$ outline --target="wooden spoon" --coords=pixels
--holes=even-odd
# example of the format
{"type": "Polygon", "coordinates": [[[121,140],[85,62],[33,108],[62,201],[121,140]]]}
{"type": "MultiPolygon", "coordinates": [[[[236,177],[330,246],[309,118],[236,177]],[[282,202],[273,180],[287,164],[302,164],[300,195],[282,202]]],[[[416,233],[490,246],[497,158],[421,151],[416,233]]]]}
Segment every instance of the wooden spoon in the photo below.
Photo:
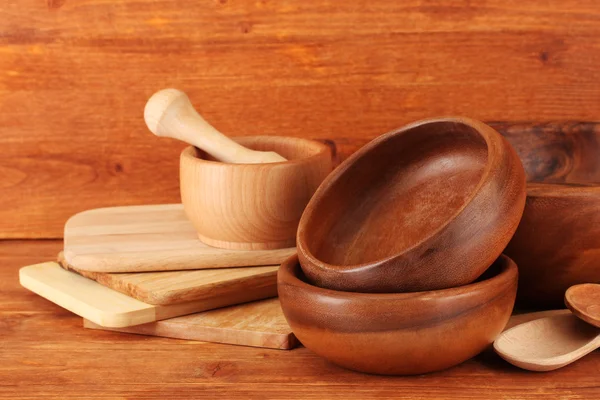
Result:
{"type": "Polygon", "coordinates": [[[565,303],[572,313],[537,319],[517,326],[504,332],[494,343],[494,347],[497,353],[503,358],[514,365],[534,371],[547,371],[559,368],[575,361],[600,347],[600,313],[600,284],[581,284],[570,287],[565,294],[565,303]]]}
{"type": "Polygon", "coordinates": [[[600,328],[600,284],[588,284],[590,283],[571,286],[565,293],[565,304],[576,316],[590,324],[600,328]]]}
{"type": "Polygon", "coordinates": [[[287,161],[284,157],[274,152],[266,151],[257,151],[249,149],[235,142],[215,129],[197,113],[186,94],[176,89],[164,89],[154,94],[147,102],[144,112],[144,119],[150,131],[157,136],[169,137],[183,141],[205,151],[217,160],[229,163],[248,164],[271,163],[287,161]]]}
{"type": "Polygon", "coordinates": [[[506,331],[495,340],[494,345],[495,351],[504,359],[510,363],[521,368],[533,371],[548,371],[560,368],[579,359],[600,347],[600,330],[570,314],[552,316],[538,319],[518,325],[506,331]]]}

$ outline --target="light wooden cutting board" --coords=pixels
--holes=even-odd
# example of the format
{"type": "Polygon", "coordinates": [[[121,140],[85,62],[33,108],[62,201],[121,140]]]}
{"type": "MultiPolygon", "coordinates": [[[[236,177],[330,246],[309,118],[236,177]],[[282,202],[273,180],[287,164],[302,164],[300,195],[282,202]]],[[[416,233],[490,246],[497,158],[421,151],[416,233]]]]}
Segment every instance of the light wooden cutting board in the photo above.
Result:
{"type": "Polygon", "coordinates": [[[193,271],[176,271],[125,273],[103,273],[80,270],[69,265],[64,258],[62,251],[58,257],[59,264],[66,269],[98,282],[103,285],[147,303],[155,305],[165,305],[227,297],[231,295],[234,300],[239,292],[245,291],[254,299],[260,299],[278,296],[276,278],[278,266],[248,267],[197,270],[193,271]]]}
{"type": "Polygon", "coordinates": [[[265,298],[263,291],[247,290],[241,290],[188,302],[168,305],[154,305],[148,304],[102,285],[90,279],[64,269],[57,262],[48,262],[20,268],[19,275],[21,285],[33,292],[66,309],[101,326],[118,328],[143,324],[231,305],[238,304],[265,298]]]}
{"type": "Polygon", "coordinates": [[[201,242],[191,223],[187,218],[181,204],[130,206],[95,209],[76,214],[66,222],[64,234],[64,252],[67,263],[80,270],[100,272],[132,272],[182,270],[247,266],[278,265],[295,252],[295,248],[268,250],[230,250],[211,247],[201,242]]]}
{"type": "Polygon", "coordinates": [[[84,319],[84,328],[98,329],[145,335],[221,343],[279,349],[290,349],[296,347],[298,342],[286,321],[277,298],[273,298],[204,312],[176,318],[125,328],[106,328],[84,319]]]}

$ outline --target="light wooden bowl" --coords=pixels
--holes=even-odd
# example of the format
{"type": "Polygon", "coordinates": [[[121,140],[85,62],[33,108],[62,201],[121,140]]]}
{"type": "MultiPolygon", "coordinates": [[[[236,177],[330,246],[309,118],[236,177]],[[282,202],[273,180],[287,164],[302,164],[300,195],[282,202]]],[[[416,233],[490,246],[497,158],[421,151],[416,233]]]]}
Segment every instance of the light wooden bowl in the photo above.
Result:
{"type": "Polygon", "coordinates": [[[188,147],[180,155],[180,176],[181,198],[187,215],[195,227],[201,241],[211,246],[232,249],[274,249],[294,246],[298,222],[307,203],[319,185],[332,168],[331,153],[328,146],[319,142],[298,138],[269,136],[235,138],[238,143],[255,150],[277,152],[290,161],[261,164],[229,164],[215,161],[194,147],[188,147]]]}
{"type": "Polygon", "coordinates": [[[296,337],[309,349],[333,363],[349,369],[368,373],[394,375],[408,375],[425,373],[444,369],[458,364],[478,354],[494,341],[504,328],[512,312],[516,294],[518,275],[516,265],[507,256],[501,256],[478,282],[460,287],[436,291],[391,294],[342,292],[317,287],[308,283],[300,267],[297,256],[293,256],[280,266],[278,274],[278,293],[283,312],[296,337]]]}
{"type": "Polygon", "coordinates": [[[520,275],[518,302],[524,307],[547,308],[562,307],[565,291],[571,286],[583,283],[600,283],[600,132],[583,128],[569,129],[563,125],[561,129],[549,125],[520,129],[516,126],[505,133],[521,158],[528,177],[527,200],[522,220],[513,238],[505,251],[519,265],[520,275]]]}
{"type": "Polygon", "coordinates": [[[300,263],[308,279],[317,286],[338,290],[362,292],[396,292],[441,289],[470,283],[483,273],[501,253],[517,228],[525,202],[525,176],[522,165],[513,149],[503,137],[490,127],[480,122],[465,118],[440,118],[421,121],[381,136],[365,146],[345,161],[326,178],[309,203],[300,222],[297,241],[300,263]]]}

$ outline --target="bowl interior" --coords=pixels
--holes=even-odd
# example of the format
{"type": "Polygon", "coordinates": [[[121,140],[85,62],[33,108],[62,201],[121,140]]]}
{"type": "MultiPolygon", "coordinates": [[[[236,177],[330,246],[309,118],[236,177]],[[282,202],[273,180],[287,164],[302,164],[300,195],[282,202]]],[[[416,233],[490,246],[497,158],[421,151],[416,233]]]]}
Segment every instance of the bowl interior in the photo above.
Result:
{"type": "Polygon", "coordinates": [[[319,260],[329,264],[343,267],[366,263],[388,258],[399,253],[420,242],[445,225],[469,202],[483,176],[488,157],[487,141],[474,128],[462,123],[446,121],[438,121],[416,126],[397,134],[388,134],[367,152],[363,152],[330,181],[328,189],[315,201],[314,208],[319,210],[318,215],[312,214],[306,223],[305,231],[312,233],[305,240],[306,249],[319,260]]]}
{"type": "MultiPolygon", "coordinates": [[[[250,136],[246,137],[235,137],[231,139],[250,149],[260,151],[273,151],[279,154],[288,160],[297,160],[308,159],[330,149],[325,144],[308,139],[288,137],[272,136],[250,136]]],[[[209,161],[218,161],[200,149],[195,148],[194,156],[209,161]]]]}
{"type": "Polygon", "coordinates": [[[595,185],[600,184],[600,131],[588,129],[565,131],[541,128],[530,131],[506,132],[504,134],[517,152],[523,163],[529,182],[580,185],[580,186],[595,185]]]}

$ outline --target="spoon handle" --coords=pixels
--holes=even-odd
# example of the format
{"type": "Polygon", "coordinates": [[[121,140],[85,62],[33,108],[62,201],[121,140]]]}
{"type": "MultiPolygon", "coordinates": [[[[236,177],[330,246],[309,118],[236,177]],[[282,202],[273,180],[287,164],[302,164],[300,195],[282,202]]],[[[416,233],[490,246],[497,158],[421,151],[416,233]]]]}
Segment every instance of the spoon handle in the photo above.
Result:
{"type": "Polygon", "coordinates": [[[169,137],[183,141],[205,151],[219,161],[231,163],[268,163],[286,161],[286,159],[274,152],[254,151],[242,146],[221,133],[212,126],[197,113],[186,94],[176,89],[165,89],[156,93],[148,100],[144,112],[144,119],[150,131],[157,136],[169,137]]]}

